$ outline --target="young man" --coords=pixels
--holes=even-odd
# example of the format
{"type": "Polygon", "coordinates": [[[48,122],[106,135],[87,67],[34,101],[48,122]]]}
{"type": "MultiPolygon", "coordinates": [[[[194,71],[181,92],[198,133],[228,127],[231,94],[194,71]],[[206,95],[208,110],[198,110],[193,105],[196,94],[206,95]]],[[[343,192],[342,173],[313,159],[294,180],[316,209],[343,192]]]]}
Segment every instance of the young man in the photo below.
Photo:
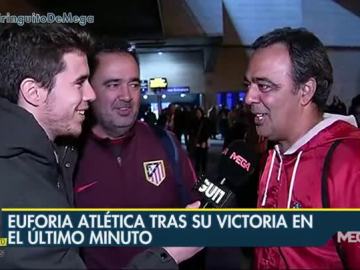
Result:
{"type": "MultiPolygon", "coordinates": [[[[59,155],[55,150],[53,141],[59,136],[78,136],[90,102],[96,99],[94,92],[88,81],[89,73],[87,55],[92,45],[92,39],[85,31],[77,31],[65,25],[37,25],[27,24],[21,27],[14,24],[5,28],[0,35],[0,124],[2,128],[0,134],[0,208],[10,207],[35,208],[63,208],[72,207],[72,183],[71,174],[65,171],[71,169],[68,162],[63,163],[63,153],[59,155]]],[[[23,268],[46,269],[85,269],[84,264],[75,248],[6,248],[1,251],[0,268],[13,269],[23,268]]],[[[197,249],[187,248],[150,249],[138,256],[130,267],[139,269],[151,267],[155,269],[169,268],[176,269],[177,263],[191,256],[197,249]]]]}
{"type": "MultiPolygon", "coordinates": [[[[173,134],[168,134],[164,131],[150,127],[146,123],[137,121],[141,98],[140,92],[139,65],[136,55],[128,51],[126,46],[119,46],[106,42],[99,45],[90,61],[91,83],[98,98],[92,105],[95,122],[86,138],[79,163],[75,184],[76,207],[115,208],[168,208],[181,207],[193,200],[192,188],[196,178],[188,158],[173,134]],[[167,136],[168,142],[167,149],[162,139],[167,136]],[[177,156],[178,161],[171,160],[177,156]]],[[[87,266],[91,268],[109,268],[124,267],[132,257],[144,249],[138,247],[124,248],[83,248],[82,253],[87,266]]]]}
{"type": "MultiPolygon", "coordinates": [[[[0,134],[0,207],[24,207],[33,208],[40,207],[63,208],[72,206],[71,196],[72,192],[71,180],[62,178],[59,172],[58,156],[53,145],[54,138],[65,135],[78,136],[90,102],[96,98],[88,80],[89,72],[87,61],[87,53],[92,43],[90,37],[85,33],[60,25],[25,25],[21,27],[12,25],[2,31],[0,38],[0,122],[2,128],[0,134]]],[[[77,249],[55,248],[7,248],[0,260],[0,268],[85,268],[78,254],[77,249]]]]}
{"type": "MultiPolygon", "coordinates": [[[[253,45],[254,52],[251,58],[245,77],[247,89],[246,103],[251,106],[258,134],[278,143],[269,154],[260,182],[258,192],[258,207],[275,208],[319,208],[323,207],[342,208],[360,207],[360,133],[356,128],[354,118],[334,115],[324,115],[322,110],[325,106],[333,80],[332,68],[324,47],[317,37],[304,29],[283,28],[275,30],[257,39],[253,45]],[[330,159],[328,175],[322,183],[325,157],[335,142],[339,142],[330,159]],[[326,191],[322,191],[322,184],[326,191]]],[[[256,248],[255,269],[340,269],[345,266],[356,268],[360,266],[360,248],[358,244],[341,243],[341,246],[331,239],[322,247],[268,247],[256,248]]]]}

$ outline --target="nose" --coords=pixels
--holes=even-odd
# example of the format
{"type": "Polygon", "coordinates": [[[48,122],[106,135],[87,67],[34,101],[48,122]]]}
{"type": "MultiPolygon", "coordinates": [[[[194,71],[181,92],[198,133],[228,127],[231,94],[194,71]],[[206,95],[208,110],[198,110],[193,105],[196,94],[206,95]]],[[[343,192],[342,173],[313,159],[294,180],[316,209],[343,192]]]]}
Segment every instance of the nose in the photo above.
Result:
{"type": "Polygon", "coordinates": [[[250,105],[254,103],[258,103],[259,101],[259,92],[256,86],[252,84],[251,83],[248,87],[248,90],[245,99],[245,103],[248,105],[250,105]]]}
{"type": "Polygon", "coordinates": [[[129,86],[126,84],[125,84],[121,86],[119,90],[119,98],[124,101],[130,101],[132,99],[130,86],[129,86]]]}
{"type": "Polygon", "coordinates": [[[87,102],[91,102],[95,100],[96,98],[95,92],[94,91],[90,83],[87,81],[84,89],[83,96],[83,100],[87,102]]]}

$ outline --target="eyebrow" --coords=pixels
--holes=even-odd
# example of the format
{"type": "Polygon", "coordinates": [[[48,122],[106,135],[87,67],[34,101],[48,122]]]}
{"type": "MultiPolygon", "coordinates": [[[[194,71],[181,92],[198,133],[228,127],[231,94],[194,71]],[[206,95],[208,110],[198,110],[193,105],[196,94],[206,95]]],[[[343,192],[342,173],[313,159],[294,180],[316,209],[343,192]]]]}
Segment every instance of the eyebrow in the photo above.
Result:
{"type": "Polygon", "coordinates": [[[75,79],[74,83],[79,83],[83,82],[89,78],[89,75],[87,74],[85,75],[83,75],[75,79]]]}
{"type": "Polygon", "coordinates": [[[249,83],[253,82],[256,83],[260,81],[267,81],[271,82],[267,79],[265,78],[256,78],[250,79],[245,76],[244,77],[243,82],[245,83],[249,83]]]}
{"type": "MultiPolygon", "coordinates": [[[[103,85],[106,85],[110,83],[120,83],[124,81],[123,79],[117,79],[112,78],[105,80],[103,83],[103,85]]],[[[140,83],[140,79],[138,78],[133,78],[128,81],[130,82],[136,82],[140,83]]]]}
{"type": "Polygon", "coordinates": [[[263,77],[256,77],[250,80],[251,79],[248,79],[245,75],[243,81],[246,82],[253,82],[257,83],[261,81],[263,81],[271,83],[275,85],[276,85],[275,83],[267,78],[263,77]]]}
{"type": "Polygon", "coordinates": [[[117,83],[123,81],[120,79],[108,79],[106,80],[101,84],[106,85],[110,83],[117,83]]]}
{"type": "Polygon", "coordinates": [[[253,81],[255,82],[264,81],[275,84],[273,82],[267,78],[263,77],[257,77],[256,79],[255,77],[253,81]]]}
{"type": "Polygon", "coordinates": [[[129,81],[131,82],[135,82],[140,83],[140,79],[138,78],[133,78],[129,81]]]}

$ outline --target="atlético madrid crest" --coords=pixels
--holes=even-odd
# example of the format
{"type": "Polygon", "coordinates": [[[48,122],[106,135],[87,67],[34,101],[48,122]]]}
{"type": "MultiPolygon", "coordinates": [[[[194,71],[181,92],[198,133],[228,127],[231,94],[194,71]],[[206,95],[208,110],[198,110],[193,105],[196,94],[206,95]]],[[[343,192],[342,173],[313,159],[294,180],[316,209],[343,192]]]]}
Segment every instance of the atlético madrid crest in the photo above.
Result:
{"type": "Polygon", "coordinates": [[[163,181],[166,178],[166,174],[163,160],[158,160],[154,161],[148,161],[143,163],[144,167],[145,174],[147,181],[157,186],[159,186],[163,181]]]}

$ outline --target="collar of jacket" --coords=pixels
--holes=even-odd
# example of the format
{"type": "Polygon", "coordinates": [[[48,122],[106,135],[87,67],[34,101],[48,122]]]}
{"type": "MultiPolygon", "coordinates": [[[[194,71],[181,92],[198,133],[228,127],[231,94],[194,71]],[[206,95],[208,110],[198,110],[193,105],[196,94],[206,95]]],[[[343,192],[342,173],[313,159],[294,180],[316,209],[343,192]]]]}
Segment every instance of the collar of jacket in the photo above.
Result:
{"type": "Polygon", "coordinates": [[[104,138],[101,137],[97,135],[91,130],[91,135],[90,133],[91,138],[95,140],[97,142],[103,145],[114,145],[123,144],[129,141],[134,137],[137,123],[136,121],[132,128],[128,131],[122,136],[118,138],[112,139],[108,137],[104,138]]]}
{"type": "MultiPolygon", "coordinates": [[[[335,114],[324,113],[323,118],[325,118],[308,131],[305,135],[300,138],[286,151],[285,151],[284,155],[292,155],[309,142],[317,135],[332,125],[336,122],[341,121],[346,122],[356,127],[357,127],[357,125],[355,117],[351,115],[347,116],[335,114]]],[[[323,140],[324,143],[340,138],[331,138],[334,136],[328,136],[327,140],[323,140]]],[[[313,145],[314,148],[316,146],[314,145],[313,145]]],[[[308,147],[312,148],[312,146],[308,147]]]]}

